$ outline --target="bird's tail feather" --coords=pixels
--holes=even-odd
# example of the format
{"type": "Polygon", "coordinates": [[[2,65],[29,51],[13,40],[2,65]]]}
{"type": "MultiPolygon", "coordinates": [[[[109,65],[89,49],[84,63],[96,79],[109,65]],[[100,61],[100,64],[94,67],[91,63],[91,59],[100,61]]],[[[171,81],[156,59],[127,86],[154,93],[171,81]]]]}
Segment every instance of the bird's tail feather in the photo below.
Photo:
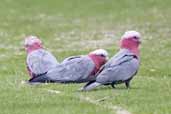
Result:
{"type": "Polygon", "coordinates": [[[95,82],[93,83],[92,83],[89,85],[83,88],[83,91],[89,91],[103,84],[96,82],[95,82]]]}

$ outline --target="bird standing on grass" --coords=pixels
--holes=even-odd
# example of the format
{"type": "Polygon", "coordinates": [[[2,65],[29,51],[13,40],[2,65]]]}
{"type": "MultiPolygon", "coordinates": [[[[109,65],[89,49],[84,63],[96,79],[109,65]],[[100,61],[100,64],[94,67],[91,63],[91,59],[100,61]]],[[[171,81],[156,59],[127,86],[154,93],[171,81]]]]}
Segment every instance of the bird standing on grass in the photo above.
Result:
{"type": "Polygon", "coordinates": [[[124,34],[121,38],[120,45],[120,49],[118,53],[114,56],[106,63],[101,71],[97,75],[96,81],[94,82],[90,82],[83,87],[82,90],[85,91],[91,90],[101,85],[112,85],[112,87],[116,87],[113,85],[121,83],[125,83],[127,88],[129,88],[131,79],[132,79],[134,75],[138,72],[140,61],[139,50],[139,46],[141,42],[140,40],[141,36],[140,33],[139,33],[135,31],[128,31],[124,33],[124,34]]]}

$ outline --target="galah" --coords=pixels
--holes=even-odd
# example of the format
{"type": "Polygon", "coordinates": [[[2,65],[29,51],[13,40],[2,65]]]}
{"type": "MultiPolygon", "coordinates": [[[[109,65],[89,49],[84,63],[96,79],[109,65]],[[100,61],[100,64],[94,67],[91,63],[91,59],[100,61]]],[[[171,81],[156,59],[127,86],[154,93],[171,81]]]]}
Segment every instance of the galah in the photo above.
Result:
{"type": "Polygon", "coordinates": [[[82,90],[85,91],[91,90],[101,85],[112,85],[112,87],[116,87],[113,85],[121,83],[125,83],[127,88],[129,88],[130,82],[133,77],[138,71],[140,63],[139,46],[141,42],[140,40],[141,36],[139,32],[133,31],[128,31],[124,33],[124,34],[121,38],[120,44],[120,48],[119,52],[115,55],[106,63],[101,71],[101,72],[98,73],[95,81],[94,82],[90,82],[83,87],[82,90]]]}
{"type": "Polygon", "coordinates": [[[38,37],[34,36],[28,36],[27,38],[26,36],[25,43],[25,47],[27,54],[26,65],[27,63],[27,69],[31,78],[31,79],[36,77],[45,73],[49,70],[54,67],[58,64],[59,64],[55,57],[49,52],[44,49],[43,50],[43,45],[41,41],[38,37]]]}
{"type": "Polygon", "coordinates": [[[39,77],[32,80],[30,81],[33,82],[47,82],[64,83],[78,83],[87,82],[93,80],[95,80],[95,74],[97,73],[101,66],[105,64],[107,60],[108,56],[107,50],[99,49],[89,53],[88,55],[76,56],[69,57],[67,58],[62,62],[54,68],[53,68],[47,72],[48,73],[44,75],[39,77]]]}

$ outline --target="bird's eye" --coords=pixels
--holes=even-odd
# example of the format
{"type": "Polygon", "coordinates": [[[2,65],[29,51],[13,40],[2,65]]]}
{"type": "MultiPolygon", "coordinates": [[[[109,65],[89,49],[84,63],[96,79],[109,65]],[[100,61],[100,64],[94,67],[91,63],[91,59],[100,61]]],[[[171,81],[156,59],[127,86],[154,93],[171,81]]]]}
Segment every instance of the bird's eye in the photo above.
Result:
{"type": "Polygon", "coordinates": [[[136,39],[140,39],[138,37],[135,36],[132,38],[136,39]]]}
{"type": "Polygon", "coordinates": [[[101,57],[105,57],[105,55],[101,54],[100,55],[101,57]]]}
{"type": "Polygon", "coordinates": [[[29,47],[28,43],[27,45],[26,43],[25,47],[29,47]]]}

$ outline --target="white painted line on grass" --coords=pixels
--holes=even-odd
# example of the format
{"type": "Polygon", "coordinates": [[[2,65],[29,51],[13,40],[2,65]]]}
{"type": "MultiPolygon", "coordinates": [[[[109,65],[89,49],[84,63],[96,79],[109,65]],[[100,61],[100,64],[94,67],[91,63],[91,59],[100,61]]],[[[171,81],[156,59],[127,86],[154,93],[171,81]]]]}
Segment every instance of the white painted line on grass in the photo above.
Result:
{"type": "Polygon", "coordinates": [[[62,91],[48,89],[47,91],[50,93],[60,94],[61,92],[62,91]]]}
{"type": "Polygon", "coordinates": [[[117,113],[115,114],[132,114],[130,112],[125,109],[121,108],[123,107],[115,106],[111,105],[113,104],[103,105],[105,104],[101,105],[98,100],[94,100],[88,97],[82,96],[80,96],[80,99],[88,102],[92,104],[94,104],[98,106],[100,106],[104,108],[111,109],[115,112],[117,113]]]}
{"type": "MultiPolygon", "coordinates": [[[[101,99],[95,100],[94,100],[89,97],[87,97],[80,95],[80,99],[88,102],[92,104],[94,104],[101,107],[113,110],[116,114],[131,114],[128,110],[124,109],[123,108],[119,106],[115,106],[110,103],[109,105],[109,102],[106,106],[106,104],[100,105],[102,104],[98,103],[106,99],[111,98],[109,97],[105,97],[101,99]]],[[[61,91],[49,89],[46,89],[46,91],[48,91],[50,93],[56,94],[60,94],[61,92],[61,91]]]]}

